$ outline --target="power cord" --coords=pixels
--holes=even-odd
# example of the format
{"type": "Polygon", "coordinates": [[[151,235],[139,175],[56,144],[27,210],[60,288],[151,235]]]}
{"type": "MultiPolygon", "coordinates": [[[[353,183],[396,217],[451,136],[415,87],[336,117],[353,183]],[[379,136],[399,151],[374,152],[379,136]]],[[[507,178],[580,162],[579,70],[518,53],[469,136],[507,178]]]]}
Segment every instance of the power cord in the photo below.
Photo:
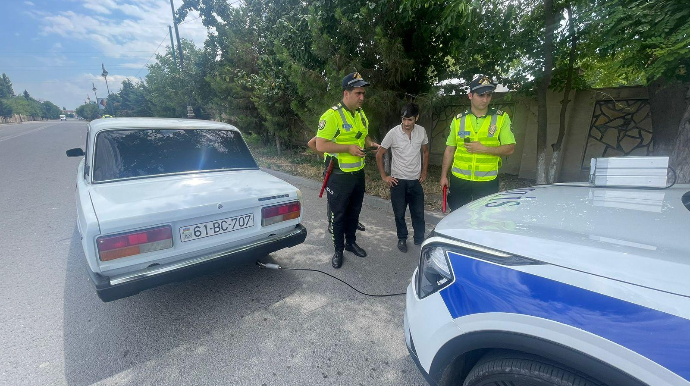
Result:
{"type": "Polygon", "coordinates": [[[277,264],[269,263],[264,263],[260,261],[255,262],[260,268],[267,269],[280,270],[299,271],[316,272],[321,273],[330,277],[337,280],[346,285],[358,293],[365,296],[374,297],[383,297],[402,296],[407,294],[404,292],[400,293],[386,294],[370,294],[359,290],[343,280],[337,277],[326,272],[315,269],[303,268],[289,268],[283,267],[277,264]]]}

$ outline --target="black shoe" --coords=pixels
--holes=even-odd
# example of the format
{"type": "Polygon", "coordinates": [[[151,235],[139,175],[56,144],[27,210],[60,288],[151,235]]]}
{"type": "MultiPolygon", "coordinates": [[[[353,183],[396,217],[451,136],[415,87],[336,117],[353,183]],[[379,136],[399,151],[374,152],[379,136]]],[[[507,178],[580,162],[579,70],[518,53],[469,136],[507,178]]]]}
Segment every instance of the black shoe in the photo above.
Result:
{"type": "Polygon", "coordinates": [[[416,240],[414,241],[414,245],[420,245],[422,244],[424,240],[423,239],[421,240],[416,240]]]}
{"type": "Polygon", "coordinates": [[[405,239],[399,239],[397,245],[398,248],[401,252],[406,253],[408,249],[405,239]]]}
{"type": "Polygon", "coordinates": [[[341,251],[336,251],[333,256],[332,259],[332,266],[337,269],[341,267],[343,263],[343,252],[341,251]]]}
{"type": "Polygon", "coordinates": [[[351,243],[353,244],[346,244],[345,246],[345,250],[353,253],[357,256],[362,257],[366,257],[367,255],[366,251],[360,247],[355,243],[351,243]]]}
{"type": "Polygon", "coordinates": [[[360,222],[358,222],[357,226],[357,230],[361,231],[365,231],[366,229],[364,225],[360,222]]]}

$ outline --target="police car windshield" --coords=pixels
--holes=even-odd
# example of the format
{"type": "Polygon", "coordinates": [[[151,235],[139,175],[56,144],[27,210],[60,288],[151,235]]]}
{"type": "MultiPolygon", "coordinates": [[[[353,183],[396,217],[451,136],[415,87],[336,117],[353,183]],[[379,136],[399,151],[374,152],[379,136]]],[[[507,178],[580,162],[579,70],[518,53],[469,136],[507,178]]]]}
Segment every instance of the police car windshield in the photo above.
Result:
{"type": "Polygon", "coordinates": [[[231,130],[171,129],[123,129],[103,131],[97,134],[93,172],[94,181],[98,182],[156,175],[187,172],[238,169],[254,169],[258,167],[240,134],[231,130]]]}

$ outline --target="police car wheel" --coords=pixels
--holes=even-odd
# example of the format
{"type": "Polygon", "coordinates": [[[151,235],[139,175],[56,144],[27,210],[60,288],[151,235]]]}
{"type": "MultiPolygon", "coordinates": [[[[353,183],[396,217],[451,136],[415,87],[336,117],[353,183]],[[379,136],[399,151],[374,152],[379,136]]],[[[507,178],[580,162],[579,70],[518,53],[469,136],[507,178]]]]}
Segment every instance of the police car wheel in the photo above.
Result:
{"type": "Polygon", "coordinates": [[[498,350],[489,353],[479,360],[465,379],[463,386],[589,386],[600,386],[601,384],[584,376],[565,366],[538,356],[512,351],[498,350]]]}

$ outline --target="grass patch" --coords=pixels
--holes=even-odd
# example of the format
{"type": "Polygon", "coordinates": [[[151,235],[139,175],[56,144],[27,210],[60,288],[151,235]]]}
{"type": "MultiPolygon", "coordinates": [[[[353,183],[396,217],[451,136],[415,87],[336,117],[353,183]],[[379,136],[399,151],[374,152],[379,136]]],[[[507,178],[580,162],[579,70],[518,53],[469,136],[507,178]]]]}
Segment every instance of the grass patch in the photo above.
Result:
{"type": "MultiPolygon", "coordinates": [[[[265,146],[258,138],[250,137],[246,141],[260,167],[283,172],[294,175],[321,181],[324,167],[323,160],[306,147],[289,150],[283,150],[280,156],[274,146],[265,146]]],[[[425,194],[425,205],[428,210],[440,211],[442,207],[442,191],[439,184],[441,172],[441,166],[429,165],[427,180],[422,184],[425,194]]],[[[367,153],[365,170],[366,188],[366,193],[386,199],[390,199],[390,189],[381,179],[376,164],[375,154],[367,153]]],[[[534,185],[536,181],[529,179],[522,179],[512,175],[500,174],[499,191],[508,190],[521,187],[526,187],[534,185]]]]}

